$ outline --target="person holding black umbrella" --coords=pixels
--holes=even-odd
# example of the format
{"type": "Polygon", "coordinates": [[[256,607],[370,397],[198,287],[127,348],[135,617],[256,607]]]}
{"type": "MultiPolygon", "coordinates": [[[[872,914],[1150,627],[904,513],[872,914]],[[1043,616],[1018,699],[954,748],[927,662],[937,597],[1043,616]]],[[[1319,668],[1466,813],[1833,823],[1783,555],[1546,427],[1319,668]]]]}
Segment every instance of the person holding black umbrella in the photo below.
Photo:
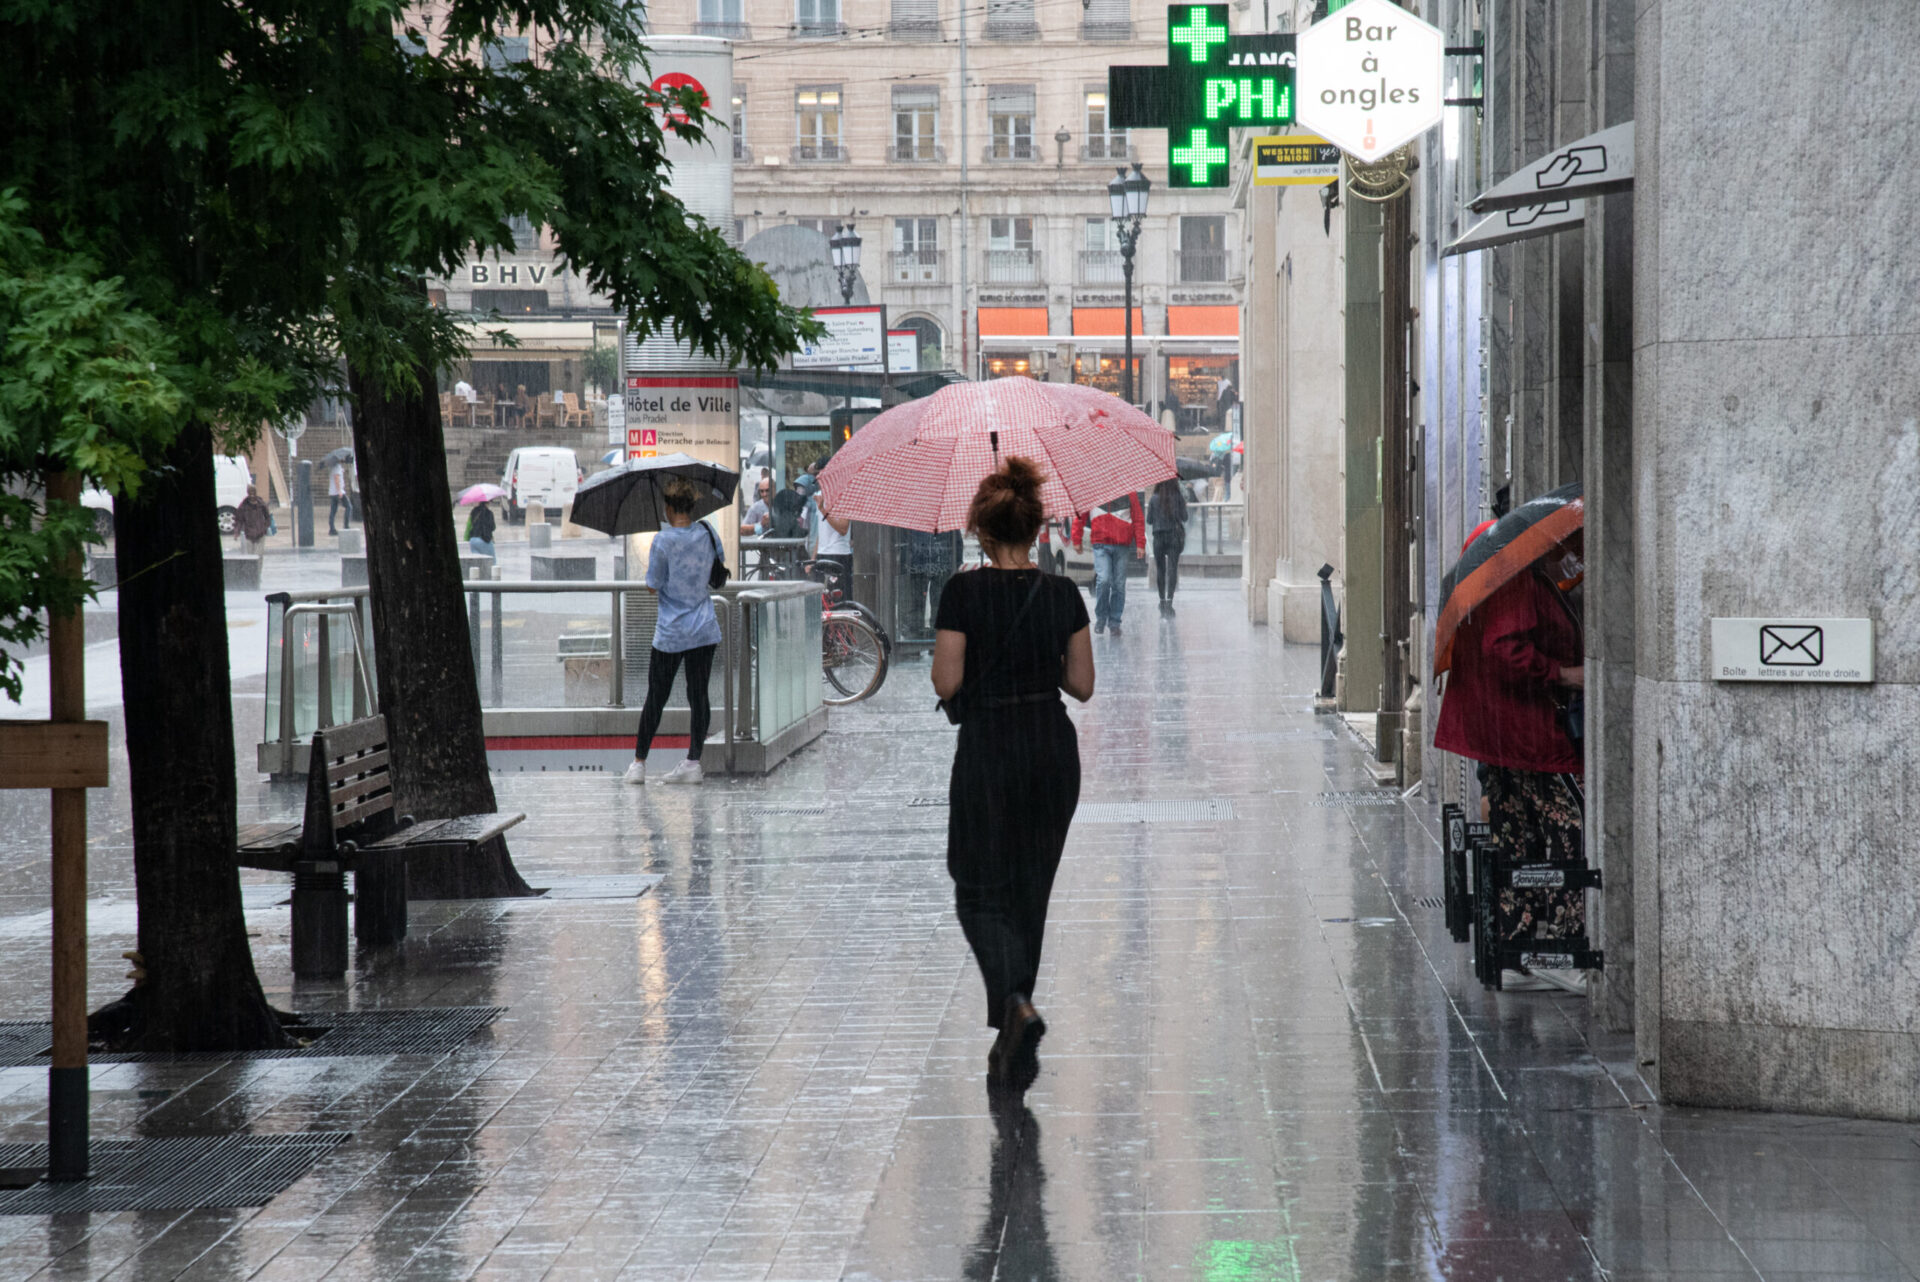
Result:
{"type": "Polygon", "coordinates": [[[714,567],[721,555],[718,537],[710,527],[694,518],[702,494],[692,481],[675,475],[659,486],[660,503],[665,508],[665,525],[655,534],[649,553],[645,583],[657,594],[658,609],[650,656],[648,689],[636,737],[635,758],[623,777],[626,784],[643,785],[646,781],[646,760],[674,681],[684,661],[690,714],[688,757],[659,781],[668,784],[700,784],[703,780],[701,757],[711,718],[709,691],[711,667],[722,634],[710,595],[714,567]]]}

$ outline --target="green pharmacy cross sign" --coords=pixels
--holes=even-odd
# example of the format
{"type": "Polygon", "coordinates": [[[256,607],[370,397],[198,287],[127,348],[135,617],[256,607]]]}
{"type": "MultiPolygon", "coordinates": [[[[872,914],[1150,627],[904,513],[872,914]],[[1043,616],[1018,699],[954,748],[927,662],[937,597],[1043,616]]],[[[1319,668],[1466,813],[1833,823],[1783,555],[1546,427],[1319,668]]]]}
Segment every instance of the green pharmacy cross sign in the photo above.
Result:
{"type": "Polygon", "coordinates": [[[1230,34],[1227,4],[1177,4],[1167,9],[1168,59],[1166,66],[1114,66],[1109,68],[1109,99],[1112,129],[1168,129],[1170,187],[1222,187],[1229,184],[1230,128],[1270,128],[1294,121],[1295,38],[1292,34],[1237,36],[1230,34]]]}

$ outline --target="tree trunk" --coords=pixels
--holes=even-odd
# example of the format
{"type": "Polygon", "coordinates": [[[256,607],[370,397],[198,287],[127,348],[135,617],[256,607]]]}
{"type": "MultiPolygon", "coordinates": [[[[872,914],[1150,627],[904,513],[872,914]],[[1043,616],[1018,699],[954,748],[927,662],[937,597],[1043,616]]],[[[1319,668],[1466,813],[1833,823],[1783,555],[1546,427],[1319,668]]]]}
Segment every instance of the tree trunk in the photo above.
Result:
{"type": "Polygon", "coordinates": [[[94,1024],[116,1049],[183,1052],[277,1048],[291,1044],[262,991],[248,945],[236,858],[236,768],[220,539],[216,527],[211,432],[203,423],[184,430],[146,479],[136,500],[116,503],[120,649],[134,838],[139,948],[146,979],[94,1024]]]}
{"type": "MultiPolygon", "coordinates": [[[[391,393],[377,378],[349,361],[348,378],[355,401],[353,433],[366,510],[364,523],[379,701],[387,720],[397,810],[425,819],[495,811],[496,801],[489,774],[480,699],[460,578],[459,549],[449,507],[449,486],[436,378],[424,371],[417,393],[391,393]]],[[[533,893],[514,867],[504,839],[496,839],[471,856],[413,856],[408,863],[410,898],[477,898],[523,896],[533,893]]]]}

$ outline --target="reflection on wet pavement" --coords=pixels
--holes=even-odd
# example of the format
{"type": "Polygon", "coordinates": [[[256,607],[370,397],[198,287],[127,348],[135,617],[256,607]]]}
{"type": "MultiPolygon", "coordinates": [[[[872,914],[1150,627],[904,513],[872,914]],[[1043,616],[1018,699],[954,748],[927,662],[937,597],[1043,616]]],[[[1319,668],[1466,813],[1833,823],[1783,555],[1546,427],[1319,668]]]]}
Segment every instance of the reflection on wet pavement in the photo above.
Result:
{"type": "MultiPolygon", "coordinates": [[[[951,911],[941,806],[953,733],[931,708],[922,664],[905,660],[876,703],[834,711],[831,733],[768,780],[642,791],[595,774],[499,776],[500,805],[530,813],[512,843],[528,877],[660,876],[640,899],[416,904],[406,946],[360,957],[344,985],[294,985],[288,970],[286,909],[255,895],[247,922],[273,998],[305,1010],[499,1004],[506,1014],[450,1055],[99,1066],[93,1074],[98,1135],[347,1130],[354,1136],[264,1209],[0,1219],[0,1277],[843,1279],[1514,1279],[1909,1278],[1920,1263],[1920,1129],[1889,1124],[1661,1109],[1636,1077],[1629,1039],[1597,1033],[1576,997],[1481,992],[1429,899],[1440,891],[1432,812],[1371,790],[1358,743],[1309,699],[1316,657],[1246,625],[1237,589],[1200,584],[1175,617],[1100,639],[1101,694],[1078,718],[1089,804],[1181,803],[1099,813],[1075,829],[1057,887],[1038,1002],[1051,1024],[1040,1079],[1021,1107],[988,1099],[978,982],[951,911]]],[[[44,798],[0,795],[0,1020],[45,1018],[44,798]]],[[[94,1000],[116,996],[133,923],[124,780],[94,804],[94,1000]]],[[[44,1074],[0,1068],[0,1142],[40,1138],[44,1074]]],[[[292,813],[299,799],[242,773],[243,820],[292,813]]]]}

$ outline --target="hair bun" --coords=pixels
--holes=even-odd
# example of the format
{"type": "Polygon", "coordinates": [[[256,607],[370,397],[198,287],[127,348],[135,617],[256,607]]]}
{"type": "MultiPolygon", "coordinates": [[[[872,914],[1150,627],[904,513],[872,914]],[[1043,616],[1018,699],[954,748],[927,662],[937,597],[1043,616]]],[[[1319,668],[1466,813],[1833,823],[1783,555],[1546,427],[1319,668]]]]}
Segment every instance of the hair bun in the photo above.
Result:
{"type": "Polygon", "coordinates": [[[1008,546],[1025,546],[1030,544],[1044,521],[1044,506],[1041,495],[1045,474],[1033,460],[1018,456],[1005,458],[1000,467],[983,479],[970,506],[968,524],[985,540],[1008,546]]]}

